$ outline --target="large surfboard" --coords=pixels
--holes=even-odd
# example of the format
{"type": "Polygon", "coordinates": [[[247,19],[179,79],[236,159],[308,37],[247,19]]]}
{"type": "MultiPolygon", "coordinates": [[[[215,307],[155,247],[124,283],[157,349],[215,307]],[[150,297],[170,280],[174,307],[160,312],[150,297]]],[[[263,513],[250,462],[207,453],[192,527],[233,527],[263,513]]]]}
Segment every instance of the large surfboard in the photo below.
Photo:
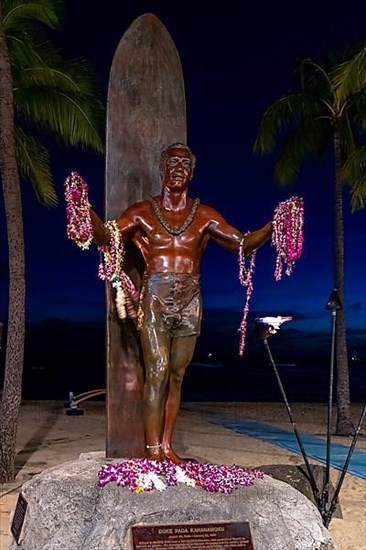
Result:
{"type": "MultiPolygon", "coordinates": [[[[109,220],[117,218],[130,205],[160,191],[161,186],[159,163],[161,151],[170,144],[178,141],[186,143],[186,115],[184,85],[181,63],[175,46],[167,30],[159,19],[148,12],[136,19],[123,35],[114,56],[110,73],[107,104],[105,204],[105,218],[109,220]]],[[[111,458],[122,457],[133,458],[143,456],[145,444],[142,413],[143,365],[138,335],[133,321],[129,319],[122,321],[118,319],[114,299],[114,290],[106,283],[106,323],[107,422],[106,455],[111,458]]],[[[139,287],[144,266],[137,249],[132,243],[127,246],[125,269],[137,286],[139,287]]]]}

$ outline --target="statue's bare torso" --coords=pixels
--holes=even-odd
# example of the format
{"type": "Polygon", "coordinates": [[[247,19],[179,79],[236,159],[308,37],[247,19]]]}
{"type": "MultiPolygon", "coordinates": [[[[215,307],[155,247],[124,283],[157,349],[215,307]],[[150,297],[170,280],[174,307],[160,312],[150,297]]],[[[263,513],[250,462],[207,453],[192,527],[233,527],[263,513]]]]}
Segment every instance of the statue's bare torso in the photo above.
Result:
{"type": "MultiPolygon", "coordinates": [[[[181,273],[199,274],[201,258],[210,237],[230,249],[237,249],[243,235],[228,224],[217,211],[207,206],[199,204],[192,222],[181,235],[172,235],[163,227],[153,212],[150,201],[143,201],[132,206],[121,216],[118,222],[124,238],[131,238],[140,250],[145,261],[147,274],[161,272],[166,273],[170,272],[181,273]]],[[[161,195],[154,198],[166,223],[173,228],[180,228],[190,214],[193,203],[192,199],[188,198],[186,207],[177,211],[163,209],[161,205],[161,195]]]]}

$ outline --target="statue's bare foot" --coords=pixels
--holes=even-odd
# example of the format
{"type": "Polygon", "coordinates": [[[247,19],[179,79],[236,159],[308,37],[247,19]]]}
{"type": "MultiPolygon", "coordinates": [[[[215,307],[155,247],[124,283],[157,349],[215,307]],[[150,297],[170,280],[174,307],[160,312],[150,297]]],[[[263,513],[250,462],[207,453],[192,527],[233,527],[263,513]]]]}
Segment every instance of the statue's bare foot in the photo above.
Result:
{"type": "Polygon", "coordinates": [[[145,457],[150,460],[163,461],[165,458],[164,452],[160,446],[149,446],[151,447],[147,447],[145,453],[145,457]]]}
{"type": "Polygon", "coordinates": [[[184,463],[186,461],[177,455],[170,445],[165,445],[167,446],[163,446],[163,450],[164,456],[166,460],[169,460],[176,464],[184,463]]]}

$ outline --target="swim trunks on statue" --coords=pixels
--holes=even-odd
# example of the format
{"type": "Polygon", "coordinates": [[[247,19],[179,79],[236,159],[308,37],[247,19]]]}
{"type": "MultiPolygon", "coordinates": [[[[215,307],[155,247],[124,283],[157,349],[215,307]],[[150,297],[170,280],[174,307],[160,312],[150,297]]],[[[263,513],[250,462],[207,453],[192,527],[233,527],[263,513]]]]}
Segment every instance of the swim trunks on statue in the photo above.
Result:
{"type": "Polygon", "coordinates": [[[157,273],[144,278],[140,301],[138,317],[138,329],[152,328],[156,330],[168,331],[172,337],[199,335],[202,313],[202,306],[200,288],[200,275],[173,273],[157,273]]]}

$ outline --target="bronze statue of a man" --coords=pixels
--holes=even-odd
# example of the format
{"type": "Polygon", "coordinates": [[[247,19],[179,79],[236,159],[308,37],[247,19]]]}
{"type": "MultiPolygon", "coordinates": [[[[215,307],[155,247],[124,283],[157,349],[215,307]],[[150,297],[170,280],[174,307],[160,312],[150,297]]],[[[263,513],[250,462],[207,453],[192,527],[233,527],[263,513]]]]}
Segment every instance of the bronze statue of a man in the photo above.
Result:
{"type": "MultiPolygon", "coordinates": [[[[151,459],[160,460],[168,459],[178,463],[183,460],[172,449],[172,436],[180,405],[181,387],[185,370],[192,358],[200,329],[201,315],[200,268],[201,257],[210,238],[220,245],[233,251],[238,251],[242,239],[245,255],[262,246],[271,237],[272,227],[271,221],[260,229],[246,235],[229,225],[217,211],[188,196],[189,183],[192,178],[195,164],[195,157],[187,145],[174,142],[161,155],[162,190],[160,194],[132,205],[123,212],[117,222],[123,241],[131,239],[140,250],[145,262],[145,269],[139,303],[138,324],[143,353],[145,369],[144,396],[144,417],[146,456],[151,459]]],[[[92,219],[96,244],[100,246],[107,244],[108,236],[96,215],[92,211],[92,219]]]]}

